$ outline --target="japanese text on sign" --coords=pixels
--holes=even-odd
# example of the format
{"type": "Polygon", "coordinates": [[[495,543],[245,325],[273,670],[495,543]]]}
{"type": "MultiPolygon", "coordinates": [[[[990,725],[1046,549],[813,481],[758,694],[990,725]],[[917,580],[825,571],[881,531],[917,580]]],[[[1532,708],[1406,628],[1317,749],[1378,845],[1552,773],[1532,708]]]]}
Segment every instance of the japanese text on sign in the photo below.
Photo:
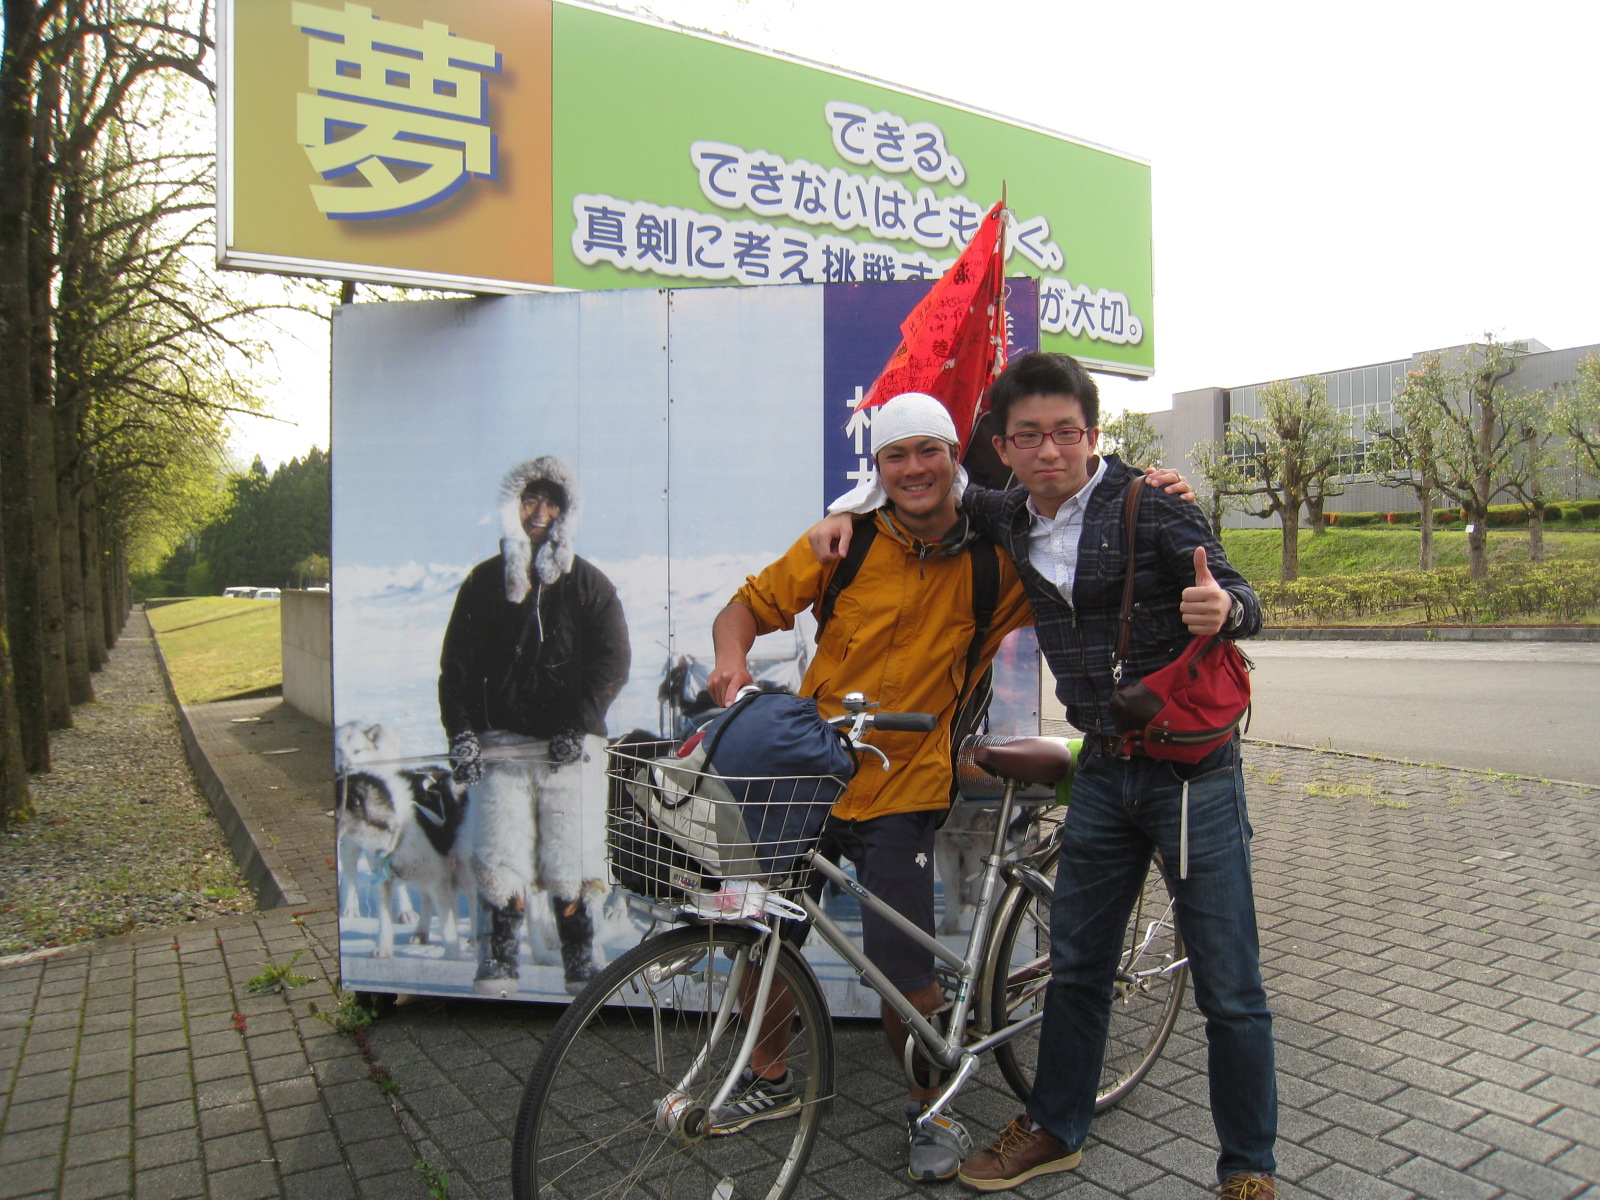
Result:
{"type": "MultiPolygon", "coordinates": [[[[874,173],[866,175],[716,141],[699,140],[689,146],[701,193],[713,206],[737,217],[596,194],[574,196],[572,250],[579,262],[667,276],[754,284],[788,282],[860,282],[931,278],[943,272],[975,233],[986,209],[960,193],[940,197],[931,186],[912,187],[900,179],[874,173]],[[847,233],[861,230],[877,242],[770,223],[778,221],[847,233]]],[[[946,182],[959,185],[966,173],[936,126],[833,100],[824,106],[836,151],[852,165],[875,167],[889,176],[912,175],[926,185],[946,182]]],[[[1135,344],[1143,340],[1143,326],[1124,293],[1074,284],[1057,274],[1045,274],[1040,285],[1040,325],[1046,331],[1118,344],[1135,344]]],[[[1019,254],[1042,273],[1060,272],[1067,263],[1044,215],[1015,220],[1007,230],[1006,257],[1019,254]]]]}
{"type": "Polygon", "coordinates": [[[434,206],[460,189],[470,177],[495,178],[497,167],[497,141],[488,120],[487,75],[501,72],[500,56],[492,45],[457,37],[444,23],[425,21],[420,29],[376,18],[370,8],[348,2],[341,11],[295,2],[290,17],[308,37],[310,91],[297,97],[297,136],[320,177],[341,182],[309,188],[319,210],[330,219],[349,220],[399,216],[434,206]]]}

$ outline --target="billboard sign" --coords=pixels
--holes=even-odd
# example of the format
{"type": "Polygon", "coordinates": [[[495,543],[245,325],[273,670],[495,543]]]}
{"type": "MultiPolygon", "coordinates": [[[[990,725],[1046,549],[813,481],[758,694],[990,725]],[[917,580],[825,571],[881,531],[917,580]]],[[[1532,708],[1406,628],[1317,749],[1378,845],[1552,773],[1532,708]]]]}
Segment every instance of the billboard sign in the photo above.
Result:
{"type": "Polygon", "coordinates": [[[570,0],[368,0],[236,0],[223,6],[218,246],[222,266],[489,292],[928,280],[955,259],[1003,187],[1016,218],[1008,240],[1007,273],[1037,278],[1043,345],[1120,374],[1147,375],[1153,370],[1149,165],[1133,157],[939,99],[771,52],[570,0]]]}
{"type": "MultiPolygon", "coordinates": [[[[704,691],[714,618],[744,580],[783,554],[846,481],[824,464],[828,448],[846,444],[844,397],[869,383],[894,346],[908,297],[903,286],[865,285],[847,294],[835,288],[637,290],[341,306],[334,317],[333,639],[343,986],[360,990],[564,1000],[591,970],[631,948],[650,925],[612,884],[603,859],[607,744],[681,738],[711,707],[704,691]],[[557,736],[520,738],[474,713],[510,703],[571,713],[551,718],[582,752],[558,763],[557,736]],[[480,774],[452,775],[452,747],[466,726],[479,738],[480,774]],[[528,484],[559,499],[555,518],[529,530],[528,484]]],[[[1038,733],[1039,661],[1031,629],[1014,633],[996,662],[994,732],[1038,733]]],[[[759,639],[750,662],[765,680],[799,689],[814,644],[811,614],[801,613],[792,629],[759,639]]],[[[813,956],[836,1014],[874,1015],[879,1005],[847,965],[818,946],[813,956]]],[[[855,919],[848,895],[828,901],[841,921],[855,919]]]]}

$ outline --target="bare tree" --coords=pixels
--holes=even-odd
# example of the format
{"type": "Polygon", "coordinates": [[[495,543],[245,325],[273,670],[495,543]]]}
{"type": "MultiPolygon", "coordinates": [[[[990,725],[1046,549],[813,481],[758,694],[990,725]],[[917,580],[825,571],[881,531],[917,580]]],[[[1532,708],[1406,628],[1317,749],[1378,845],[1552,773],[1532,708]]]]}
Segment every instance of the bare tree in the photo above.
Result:
{"type": "Polygon", "coordinates": [[[1333,494],[1329,482],[1340,469],[1341,461],[1354,451],[1351,417],[1336,410],[1328,400],[1325,381],[1318,375],[1298,380],[1280,380],[1263,386],[1256,394],[1263,414],[1259,418],[1236,415],[1229,420],[1224,437],[1224,451],[1239,470],[1232,483],[1246,510],[1259,517],[1279,516],[1282,526],[1281,581],[1298,579],[1298,539],[1301,510],[1309,498],[1333,494]]]}
{"type": "Polygon", "coordinates": [[[203,129],[209,96],[207,0],[4,0],[4,54],[0,61],[0,363],[0,537],[6,569],[0,607],[10,670],[0,669],[0,714],[21,755],[0,748],[0,813],[20,803],[11,772],[49,769],[48,728],[70,722],[71,705],[93,697],[90,676],[115,638],[128,605],[127,563],[154,543],[182,536],[177,526],[210,518],[204,492],[220,492],[225,413],[254,406],[239,370],[260,348],[250,323],[273,306],[242,299],[209,268],[212,198],[210,153],[185,146],[173,129],[203,129]]]}
{"type": "Polygon", "coordinates": [[[1557,424],[1560,431],[1565,437],[1579,469],[1593,478],[1600,479],[1600,355],[1589,355],[1578,365],[1576,381],[1571,385],[1561,388],[1556,401],[1557,424]]]}
{"type": "Polygon", "coordinates": [[[1541,403],[1540,394],[1519,393],[1508,384],[1522,349],[1489,336],[1447,359],[1430,354],[1406,384],[1412,401],[1427,414],[1422,418],[1432,430],[1436,481],[1441,494],[1453,500],[1462,510],[1468,525],[1469,579],[1480,580],[1487,578],[1487,524],[1489,507],[1502,495],[1516,494],[1537,462],[1526,453],[1525,430],[1539,423],[1535,408],[1541,403]]]}
{"type": "Polygon", "coordinates": [[[1245,507],[1243,498],[1252,494],[1253,490],[1238,463],[1230,458],[1222,442],[1209,441],[1196,444],[1190,451],[1190,458],[1199,477],[1195,482],[1197,497],[1215,533],[1221,537],[1224,518],[1229,509],[1245,507]]]}
{"type": "Polygon", "coordinates": [[[1420,508],[1419,568],[1430,571],[1434,564],[1434,505],[1439,495],[1438,440],[1442,409],[1435,398],[1444,386],[1436,358],[1413,371],[1393,397],[1391,419],[1387,428],[1376,430],[1376,439],[1366,455],[1365,466],[1384,486],[1409,488],[1417,497],[1420,508]]]}
{"type": "Polygon", "coordinates": [[[1120,459],[1129,465],[1142,468],[1157,465],[1162,452],[1161,439],[1148,415],[1140,411],[1128,410],[1102,425],[1102,434],[1107,451],[1118,455],[1120,459]]]}

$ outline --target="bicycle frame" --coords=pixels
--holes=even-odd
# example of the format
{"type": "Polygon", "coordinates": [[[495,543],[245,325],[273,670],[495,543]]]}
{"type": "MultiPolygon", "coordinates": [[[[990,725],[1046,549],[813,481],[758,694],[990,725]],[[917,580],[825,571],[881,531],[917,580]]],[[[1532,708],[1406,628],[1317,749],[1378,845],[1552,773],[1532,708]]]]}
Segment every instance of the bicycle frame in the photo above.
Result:
{"type": "MultiPolygon", "coordinates": [[[[812,848],[801,861],[847,892],[950,967],[956,979],[955,997],[947,1014],[947,1034],[941,1032],[903,996],[851,937],[804,891],[796,899],[822,938],[904,1022],[914,1043],[931,1062],[951,1074],[943,1089],[918,1118],[920,1123],[940,1115],[962,1090],[984,1054],[1042,1023],[1042,1010],[969,1043],[964,1036],[989,948],[1001,886],[1015,881],[1042,899],[1049,900],[1048,880],[1029,864],[1049,846],[1048,839],[1024,857],[1013,857],[1005,844],[1018,805],[1015,780],[1007,780],[989,853],[985,856],[982,883],[964,957],[921,929],[812,848]]],[[[658,1103],[657,1122],[659,1132],[672,1133],[681,1115],[673,1101],[691,1089],[729,1024],[747,962],[735,961],[707,1042],[675,1088],[658,1103]]],[[[1153,978],[1183,968],[1187,957],[1146,970],[1132,970],[1171,915],[1169,911],[1146,923],[1143,936],[1132,950],[1127,970],[1118,970],[1114,994],[1123,998],[1153,978]]],[[[726,1103],[763,1032],[758,1021],[749,1023],[737,1056],[708,1108],[713,1110],[726,1103]]],[[[759,978],[752,1008],[764,1013],[782,945],[776,922],[762,945],[759,978]]]]}
{"type": "Polygon", "coordinates": [[[929,950],[956,973],[956,995],[947,1016],[948,1034],[943,1034],[907,1000],[845,932],[806,892],[797,898],[822,937],[903,1020],[917,1046],[934,1064],[954,1073],[937,1099],[927,1106],[922,1121],[939,1115],[966,1083],[981,1054],[1035,1026],[1042,1018],[1042,1012],[970,1044],[962,1040],[991,933],[1002,876],[1010,862],[1006,852],[1006,838],[1017,807],[1015,781],[1007,781],[990,850],[984,859],[983,879],[964,958],[897,912],[813,848],[803,860],[836,885],[847,890],[893,926],[929,950]]]}

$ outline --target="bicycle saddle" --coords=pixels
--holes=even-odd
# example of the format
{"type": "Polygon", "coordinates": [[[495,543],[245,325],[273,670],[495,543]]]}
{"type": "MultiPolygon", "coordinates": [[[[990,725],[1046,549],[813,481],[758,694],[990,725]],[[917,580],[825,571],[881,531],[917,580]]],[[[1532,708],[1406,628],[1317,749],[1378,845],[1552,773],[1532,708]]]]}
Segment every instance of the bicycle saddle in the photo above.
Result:
{"type": "Polygon", "coordinates": [[[1073,768],[1072,754],[1065,738],[1025,737],[1010,741],[979,744],[974,751],[974,762],[992,774],[1024,783],[1054,785],[1069,775],[1073,768]]]}

